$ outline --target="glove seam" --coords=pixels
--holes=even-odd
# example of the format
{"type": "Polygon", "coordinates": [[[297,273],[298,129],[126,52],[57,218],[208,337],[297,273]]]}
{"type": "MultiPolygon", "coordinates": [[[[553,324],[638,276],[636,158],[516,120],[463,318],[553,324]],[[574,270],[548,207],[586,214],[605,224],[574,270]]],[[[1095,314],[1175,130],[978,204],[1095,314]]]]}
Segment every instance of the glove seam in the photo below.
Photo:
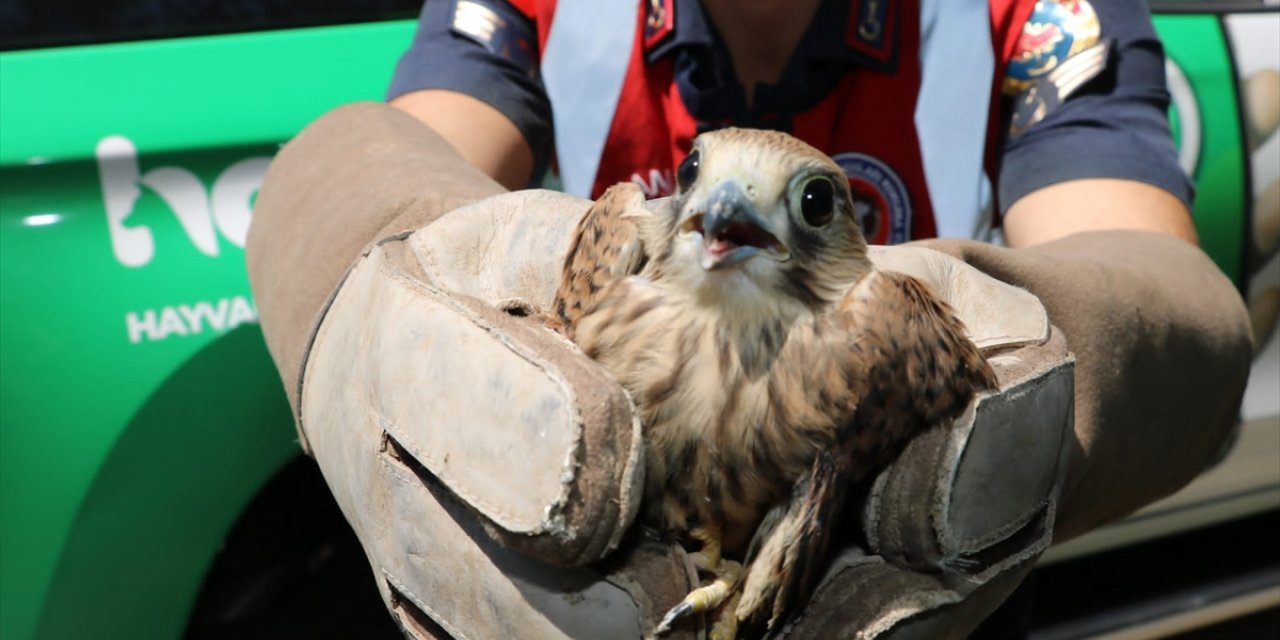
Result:
{"type": "Polygon", "coordinates": [[[457,640],[470,640],[469,636],[452,625],[441,616],[439,612],[427,605],[423,599],[410,591],[404,583],[397,579],[385,568],[381,568],[382,577],[401,595],[425,613],[457,640]]]}
{"type": "MultiPolygon", "coordinates": [[[[947,436],[947,445],[941,456],[933,485],[936,489],[930,511],[930,523],[940,562],[945,563],[952,554],[948,544],[950,537],[947,533],[950,523],[949,516],[956,479],[960,468],[960,463],[967,448],[977,423],[978,410],[985,400],[993,395],[992,392],[982,392],[973,398],[963,414],[950,425],[951,429],[947,436]],[[956,429],[957,423],[965,425],[962,429],[956,429]]],[[[998,393],[1007,393],[1002,388],[998,393]]]]}
{"type": "Polygon", "coordinates": [[[357,259],[348,267],[327,297],[309,328],[308,335],[300,355],[295,390],[297,401],[293,409],[300,446],[306,454],[314,458],[309,440],[306,434],[303,412],[307,372],[313,350],[323,331],[325,323],[333,306],[344,291],[344,286],[352,274],[369,256],[374,246],[366,246],[357,259]]]}
{"type": "Polygon", "coordinates": [[[1045,498],[1039,502],[1032,508],[1010,519],[1008,523],[985,535],[963,540],[955,539],[944,542],[944,545],[950,547],[944,554],[949,557],[958,557],[965,554],[981,551],[1008,538],[1012,534],[1022,529],[1054,501],[1045,498]]]}
{"type": "MultiPolygon", "coordinates": [[[[533,522],[533,519],[511,513],[466,490],[446,481],[446,479],[423,463],[424,470],[429,473],[470,505],[479,508],[483,515],[509,531],[531,535],[536,535],[547,531],[541,527],[542,522],[533,522]]],[[[392,439],[399,443],[416,459],[422,457],[420,453],[423,449],[412,437],[393,427],[394,423],[375,410],[371,410],[372,417],[376,420],[380,428],[392,439]]],[[[383,454],[381,462],[386,465],[392,464],[383,454]]],[[[407,477],[398,476],[407,483],[413,484],[407,477]]]]}
{"type": "Polygon", "coordinates": [[[494,338],[508,350],[544,373],[562,393],[571,416],[574,430],[572,443],[560,467],[561,475],[559,495],[549,504],[543,506],[543,516],[539,518],[515,516],[490,504],[465,488],[463,479],[437,470],[441,462],[424,449],[414,438],[378,412],[379,425],[401,443],[430,472],[461,497],[487,511],[486,516],[510,531],[532,535],[548,533],[575,537],[564,522],[563,510],[569,498],[573,480],[564,481],[565,476],[575,479],[582,434],[582,417],[577,408],[576,395],[563,378],[548,368],[547,364],[516,347],[510,339],[491,324],[426,283],[413,279],[405,272],[384,259],[378,264],[379,271],[410,292],[424,295],[472,324],[494,338]],[[510,520],[511,524],[497,521],[500,519],[510,520]]]}
{"type": "MultiPolygon", "coordinates": [[[[309,327],[308,334],[300,353],[297,373],[295,377],[295,390],[296,404],[292,407],[300,446],[305,454],[314,458],[309,440],[306,434],[302,412],[306,374],[311,355],[331,309],[343,291],[345,285],[354,271],[385,244],[404,239],[413,234],[412,230],[381,237],[365,245],[357,256],[341,275],[317,312],[315,318],[309,327]]],[[[396,216],[411,204],[406,201],[398,204],[395,208],[396,216]]]]}
{"type": "Polygon", "coordinates": [[[618,517],[613,527],[614,531],[607,541],[602,556],[616,549],[630,529],[629,524],[634,521],[641,507],[645,477],[644,459],[645,445],[642,426],[633,400],[628,392],[623,388],[623,394],[627,401],[631,417],[631,432],[630,445],[623,468],[618,490],[616,494],[619,504],[618,517]],[[639,492],[639,499],[632,495],[639,492]]]}

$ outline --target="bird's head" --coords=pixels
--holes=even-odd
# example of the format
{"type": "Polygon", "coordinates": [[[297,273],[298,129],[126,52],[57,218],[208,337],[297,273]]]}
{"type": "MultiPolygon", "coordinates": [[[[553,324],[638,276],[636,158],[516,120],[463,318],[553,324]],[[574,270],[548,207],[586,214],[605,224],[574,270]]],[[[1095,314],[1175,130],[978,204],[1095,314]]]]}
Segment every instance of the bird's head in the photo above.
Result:
{"type": "Polygon", "coordinates": [[[828,156],[790,135],[774,131],[726,129],[699,135],[691,151],[677,169],[676,235],[670,268],[673,276],[697,293],[736,307],[751,307],[763,301],[798,303],[798,307],[818,310],[838,300],[848,288],[870,270],[865,241],[856,220],[853,203],[845,174],[828,156]]]}

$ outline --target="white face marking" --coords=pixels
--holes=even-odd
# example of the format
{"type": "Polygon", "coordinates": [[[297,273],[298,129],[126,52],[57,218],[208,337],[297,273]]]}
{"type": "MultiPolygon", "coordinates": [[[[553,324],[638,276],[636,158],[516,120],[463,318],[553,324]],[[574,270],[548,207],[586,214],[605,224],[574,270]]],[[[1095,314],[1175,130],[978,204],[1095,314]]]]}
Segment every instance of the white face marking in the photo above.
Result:
{"type": "Polygon", "coordinates": [[[780,169],[788,165],[779,158],[762,158],[760,153],[741,153],[739,149],[699,148],[700,158],[699,176],[684,199],[684,207],[680,214],[673,258],[678,276],[690,290],[715,297],[734,306],[750,306],[751,298],[775,296],[781,280],[781,263],[791,259],[785,238],[790,234],[785,199],[790,172],[765,170],[769,167],[780,169]],[[729,216],[729,206],[716,195],[727,185],[733,185],[754,211],[760,226],[777,241],[776,246],[758,247],[747,244],[740,246],[722,239],[707,240],[701,227],[710,216],[729,216]]]}
{"type": "Polygon", "coordinates": [[[707,255],[704,236],[696,231],[680,231],[675,239],[668,277],[699,306],[716,312],[736,325],[753,326],[783,318],[795,317],[807,311],[798,301],[780,293],[784,288],[783,265],[776,260],[758,254],[733,265],[717,269],[708,269],[703,266],[707,255]]]}

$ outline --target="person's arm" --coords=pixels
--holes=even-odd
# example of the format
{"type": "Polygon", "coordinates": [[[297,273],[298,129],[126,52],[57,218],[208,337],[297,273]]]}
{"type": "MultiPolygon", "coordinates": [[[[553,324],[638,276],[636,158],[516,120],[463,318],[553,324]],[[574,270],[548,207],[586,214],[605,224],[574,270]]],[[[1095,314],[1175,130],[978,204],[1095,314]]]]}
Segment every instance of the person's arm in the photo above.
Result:
{"type": "Polygon", "coordinates": [[[545,168],[552,144],[550,105],[542,84],[537,59],[537,30],[533,17],[507,0],[469,0],[465,3],[430,0],[424,3],[414,40],[399,62],[387,92],[388,102],[439,133],[463,158],[510,190],[528,187],[545,168]]]}
{"type": "Polygon", "coordinates": [[[511,119],[496,108],[467,94],[443,89],[425,89],[403,94],[391,100],[390,104],[408,113],[436,131],[467,161],[509,189],[515,190],[528,185],[535,165],[532,149],[519,129],[511,119]]]}
{"type": "Polygon", "coordinates": [[[1006,212],[1003,227],[1007,244],[1015,248],[1035,246],[1079,232],[1118,229],[1151,231],[1183,239],[1194,245],[1198,245],[1198,237],[1189,212],[1181,200],[1165,190],[1142,182],[1120,179],[1090,178],[1059,183],[1036,190],[1015,202],[1006,212]]]}
{"type": "Polygon", "coordinates": [[[1198,243],[1188,206],[1193,197],[1192,184],[1179,165],[1167,117],[1170,99],[1166,86],[1163,50],[1143,1],[1119,0],[1082,6],[1087,15],[1096,11],[1096,23],[1080,22],[1059,11],[1033,15],[1027,25],[1038,25],[1043,21],[1057,22],[1074,53],[1061,59],[1045,53],[1018,54],[1008,66],[1004,84],[1008,101],[1010,121],[1002,154],[997,187],[1005,239],[1009,247],[1030,247],[1081,232],[1119,229],[1146,230],[1198,243]],[[1023,55],[1040,55],[1042,59],[1022,61],[1023,55]]]}

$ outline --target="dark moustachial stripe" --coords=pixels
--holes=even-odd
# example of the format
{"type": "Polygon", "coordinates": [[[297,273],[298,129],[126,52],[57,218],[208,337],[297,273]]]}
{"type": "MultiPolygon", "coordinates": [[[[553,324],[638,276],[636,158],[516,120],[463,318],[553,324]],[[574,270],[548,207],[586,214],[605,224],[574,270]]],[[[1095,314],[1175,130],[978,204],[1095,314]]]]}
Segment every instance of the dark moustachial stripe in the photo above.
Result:
{"type": "Polygon", "coordinates": [[[822,308],[826,303],[809,285],[814,279],[813,273],[801,265],[797,265],[781,271],[784,276],[785,294],[801,302],[810,309],[817,310],[822,308]]]}

